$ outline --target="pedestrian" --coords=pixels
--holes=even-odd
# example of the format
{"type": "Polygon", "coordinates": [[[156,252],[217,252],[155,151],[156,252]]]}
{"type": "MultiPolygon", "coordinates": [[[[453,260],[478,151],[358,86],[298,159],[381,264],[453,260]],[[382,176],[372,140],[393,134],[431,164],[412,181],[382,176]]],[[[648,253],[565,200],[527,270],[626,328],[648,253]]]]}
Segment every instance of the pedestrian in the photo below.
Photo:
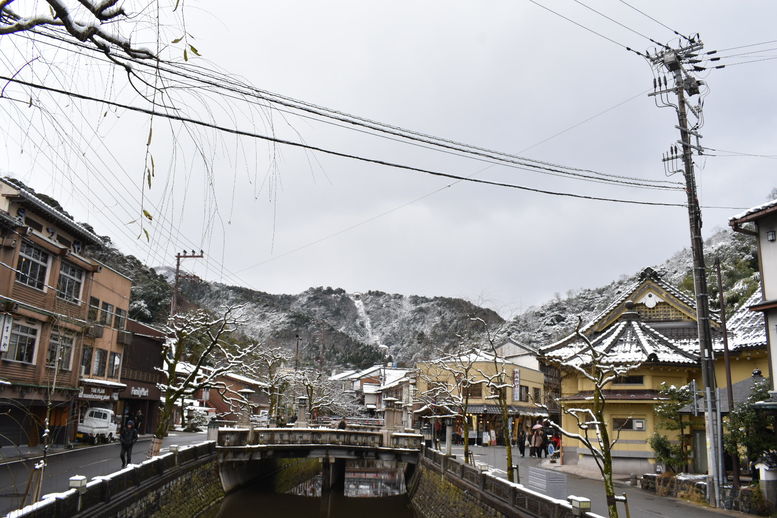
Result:
{"type": "Polygon", "coordinates": [[[132,448],[138,437],[137,431],[134,427],[134,423],[132,420],[128,420],[125,426],[120,433],[121,452],[120,456],[122,463],[122,468],[126,467],[126,465],[131,463],[132,448]]]}
{"type": "Polygon", "coordinates": [[[517,440],[518,447],[521,457],[524,457],[525,453],[526,443],[526,434],[522,426],[518,433],[517,440]]]}
{"type": "Polygon", "coordinates": [[[533,448],[533,452],[535,457],[540,458],[541,454],[541,450],[543,445],[543,433],[541,429],[538,429],[534,431],[532,438],[532,442],[531,444],[533,448]]]}
{"type": "Polygon", "coordinates": [[[143,415],[141,410],[138,410],[135,416],[134,422],[135,430],[136,428],[138,434],[143,433],[144,429],[143,426],[144,422],[143,415]]]}
{"type": "Polygon", "coordinates": [[[346,429],[346,423],[345,418],[342,418],[339,422],[337,426],[337,429],[341,429],[342,430],[346,429]]]}
{"type": "Polygon", "coordinates": [[[541,441],[540,452],[542,455],[542,457],[547,458],[549,440],[547,435],[544,430],[538,430],[541,434],[541,441]]]}

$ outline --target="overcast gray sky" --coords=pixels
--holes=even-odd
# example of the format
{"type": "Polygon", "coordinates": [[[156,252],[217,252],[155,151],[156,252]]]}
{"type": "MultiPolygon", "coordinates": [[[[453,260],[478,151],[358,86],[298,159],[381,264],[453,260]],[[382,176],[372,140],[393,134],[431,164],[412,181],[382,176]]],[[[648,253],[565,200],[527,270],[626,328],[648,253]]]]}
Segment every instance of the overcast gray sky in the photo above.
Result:
{"type": "MultiPolygon", "coordinates": [[[[172,264],[179,249],[205,249],[207,259],[186,261],[185,267],[205,278],[274,293],[297,293],[314,286],[465,298],[509,316],[571,289],[598,286],[662,261],[690,243],[684,208],[638,206],[558,197],[446,179],[339,158],[156,120],[151,147],[156,176],[142,203],[154,216],[147,241],[138,223],[149,117],[35,93],[53,114],[50,118],[0,99],[3,133],[0,169],[59,199],[79,221],[86,221],[150,265],[172,264]]],[[[542,4],[602,35],[598,36],[526,0],[486,2],[430,1],[244,2],[186,4],[186,27],[202,59],[189,54],[190,62],[237,75],[259,88],[411,130],[559,164],[642,179],[666,179],[660,157],[678,137],[674,109],[659,109],[647,95],[654,77],[645,60],[617,44],[643,51],[655,46],[637,32],[661,42],[678,43],[672,32],[617,0],[584,0],[585,4],[629,27],[634,33],[570,0],[537,0],[542,4]]],[[[701,205],[747,208],[763,202],[777,181],[774,171],[777,142],[775,95],[777,60],[766,60],[698,74],[710,86],[704,107],[703,146],[770,157],[732,156],[696,157],[701,205]]],[[[180,114],[356,155],[475,178],[588,195],[674,203],[684,203],[684,193],[618,187],[528,172],[414,146],[277,111],[248,109],[242,102],[185,90],[175,94],[180,114]]],[[[708,51],[776,40],[777,5],[769,1],[632,1],[628,3],[683,34],[699,33],[708,51]]],[[[17,37],[0,37],[4,76],[36,57],[18,76],[143,106],[122,73],[86,57],[73,57],[17,37]]],[[[776,42],[723,52],[729,64],[777,56],[776,42]]],[[[738,209],[703,209],[705,236],[725,224],[738,209]]],[[[23,96],[28,91],[11,85],[8,92],[23,96]]]]}

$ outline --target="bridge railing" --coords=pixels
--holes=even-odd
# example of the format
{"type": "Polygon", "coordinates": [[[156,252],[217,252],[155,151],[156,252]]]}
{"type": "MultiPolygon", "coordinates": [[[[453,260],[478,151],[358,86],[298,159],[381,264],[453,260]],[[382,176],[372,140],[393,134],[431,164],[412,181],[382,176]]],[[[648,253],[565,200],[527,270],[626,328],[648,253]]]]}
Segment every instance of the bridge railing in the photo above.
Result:
{"type": "Polygon", "coordinates": [[[259,445],[274,446],[309,445],[324,445],[347,446],[374,448],[386,447],[396,449],[420,450],[423,438],[420,434],[402,433],[386,431],[372,431],[310,428],[259,428],[252,430],[245,428],[219,428],[217,446],[229,447],[259,445]]]}

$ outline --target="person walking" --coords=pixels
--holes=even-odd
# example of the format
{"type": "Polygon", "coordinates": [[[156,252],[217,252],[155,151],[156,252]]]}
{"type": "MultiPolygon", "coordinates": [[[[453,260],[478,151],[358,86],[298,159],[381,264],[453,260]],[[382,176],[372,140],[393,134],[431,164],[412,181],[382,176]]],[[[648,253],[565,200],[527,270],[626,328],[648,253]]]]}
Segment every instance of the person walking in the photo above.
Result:
{"type": "Polygon", "coordinates": [[[518,433],[517,439],[517,443],[518,447],[521,457],[524,457],[525,453],[526,443],[526,434],[522,426],[518,433]]]}
{"type": "Polygon", "coordinates": [[[536,429],[533,433],[531,444],[533,452],[533,455],[540,459],[541,449],[543,445],[543,433],[541,429],[536,429]]]}
{"type": "Polygon", "coordinates": [[[119,437],[121,445],[121,451],[120,456],[122,463],[122,468],[126,467],[126,465],[131,463],[131,457],[133,445],[137,441],[138,435],[137,431],[134,427],[134,423],[132,420],[128,420],[125,426],[120,433],[119,437]]]}

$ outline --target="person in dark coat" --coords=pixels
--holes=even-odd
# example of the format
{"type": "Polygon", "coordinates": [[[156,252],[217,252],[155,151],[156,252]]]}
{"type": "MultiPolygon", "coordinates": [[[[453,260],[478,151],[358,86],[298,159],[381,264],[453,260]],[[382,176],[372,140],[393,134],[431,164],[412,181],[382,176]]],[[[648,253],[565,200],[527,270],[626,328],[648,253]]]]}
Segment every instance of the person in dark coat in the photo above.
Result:
{"type": "Polygon", "coordinates": [[[137,441],[138,435],[137,431],[134,426],[134,422],[132,420],[128,420],[119,435],[121,446],[121,451],[120,456],[122,463],[122,469],[128,464],[131,463],[131,457],[133,445],[137,441]]]}
{"type": "Polygon", "coordinates": [[[518,447],[521,457],[525,457],[526,439],[526,434],[522,426],[518,433],[517,439],[517,443],[518,447]]]}
{"type": "Polygon", "coordinates": [[[342,419],[341,419],[337,426],[337,429],[342,429],[342,430],[346,429],[346,422],[344,418],[342,419]]]}

